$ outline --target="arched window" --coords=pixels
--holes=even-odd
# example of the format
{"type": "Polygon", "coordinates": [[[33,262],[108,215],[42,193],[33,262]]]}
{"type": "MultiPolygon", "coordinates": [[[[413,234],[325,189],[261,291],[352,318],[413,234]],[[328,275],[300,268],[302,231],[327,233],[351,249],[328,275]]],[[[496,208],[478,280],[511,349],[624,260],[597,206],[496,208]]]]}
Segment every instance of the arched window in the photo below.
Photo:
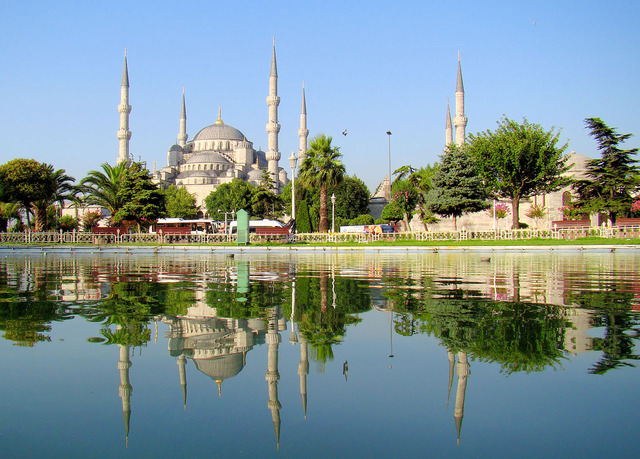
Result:
{"type": "Polygon", "coordinates": [[[562,205],[565,206],[570,205],[571,203],[572,197],[570,192],[569,191],[565,191],[562,195],[562,205]]]}

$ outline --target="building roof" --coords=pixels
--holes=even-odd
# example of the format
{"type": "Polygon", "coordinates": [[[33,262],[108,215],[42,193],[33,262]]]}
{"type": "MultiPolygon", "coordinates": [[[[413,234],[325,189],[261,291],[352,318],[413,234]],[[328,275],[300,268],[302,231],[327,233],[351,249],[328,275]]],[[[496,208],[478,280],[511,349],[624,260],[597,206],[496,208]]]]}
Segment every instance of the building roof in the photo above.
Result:
{"type": "Polygon", "coordinates": [[[197,133],[193,139],[194,141],[203,140],[228,140],[241,141],[246,138],[239,130],[229,125],[223,124],[213,124],[204,128],[197,133]]]}
{"type": "Polygon", "coordinates": [[[206,164],[217,163],[228,164],[229,162],[228,160],[218,153],[211,151],[198,152],[200,153],[195,154],[186,161],[187,164],[202,163],[208,163],[206,164]]]}

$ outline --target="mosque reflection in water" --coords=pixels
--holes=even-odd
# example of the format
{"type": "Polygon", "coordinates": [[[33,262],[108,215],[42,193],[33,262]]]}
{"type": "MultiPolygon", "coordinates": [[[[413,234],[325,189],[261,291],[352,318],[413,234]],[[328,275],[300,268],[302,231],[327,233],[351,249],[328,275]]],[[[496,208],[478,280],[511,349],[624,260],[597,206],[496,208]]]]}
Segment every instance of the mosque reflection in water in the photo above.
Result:
{"type": "MultiPolygon", "coordinates": [[[[460,442],[467,386],[471,380],[470,360],[498,363],[505,373],[540,371],[562,365],[562,360],[585,352],[600,351],[603,357],[588,371],[597,375],[629,365],[639,358],[634,348],[638,335],[639,276],[635,258],[616,258],[536,257],[501,256],[486,266],[474,256],[415,256],[401,262],[363,255],[347,262],[329,257],[308,260],[270,259],[161,259],[133,261],[129,258],[21,258],[0,263],[0,331],[17,345],[30,346],[47,340],[52,323],[79,316],[101,324],[101,336],[90,340],[119,346],[120,395],[127,443],[130,435],[132,387],[130,376],[132,350],[158,338],[158,323],[167,324],[168,354],[175,358],[185,411],[187,407],[187,362],[214,381],[221,397],[225,382],[237,376],[247,364],[247,354],[257,345],[267,344],[266,381],[267,391],[266,404],[271,413],[277,447],[280,442],[281,423],[278,384],[280,378],[278,356],[283,333],[289,329],[289,341],[299,347],[298,377],[303,417],[307,417],[307,380],[310,358],[322,364],[333,358],[333,347],[345,339],[348,326],[361,322],[360,314],[376,309],[390,315],[389,338],[425,334],[437,337],[449,362],[447,404],[454,390],[453,419],[460,442]],[[602,337],[594,338],[587,333],[592,326],[605,328],[602,337]]],[[[348,361],[341,368],[348,380],[348,361]]]]}

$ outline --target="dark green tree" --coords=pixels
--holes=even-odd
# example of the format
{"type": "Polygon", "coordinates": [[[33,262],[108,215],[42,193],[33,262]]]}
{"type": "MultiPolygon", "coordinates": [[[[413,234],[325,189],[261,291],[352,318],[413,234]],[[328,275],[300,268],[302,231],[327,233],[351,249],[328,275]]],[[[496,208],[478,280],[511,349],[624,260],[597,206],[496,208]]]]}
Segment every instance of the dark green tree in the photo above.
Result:
{"type": "Polygon", "coordinates": [[[308,205],[306,200],[301,200],[297,206],[296,212],[297,214],[296,226],[297,232],[302,233],[308,233],[313,232],[309,211],[308,205]]]}
{"type": "Polygon", "coordinates": [[[158,186],[152,182],[150,173],[141,163],[133,162],[129,167],[126,174],[122,180],[121,187],[117,194],[117,198],[124,203],[114,216],[114,222],[119,223],[127,221],[136,222],[139,233],[143,228],[147,228],[156,221],[166,215],[165,196],[158,186]]]}
{"type": "Polygon", "coordinates": [[[211,192],[205,200],[207,211],[211,218],[220,220],[224,220],[224,212],[238,211],[243,209],[251,213],[252,200],[254,188],[252,184],[239,179],[233,179],[231,182],[220,185],[216,190],[211,192]]]}
{"type": "Polygon", "coordinates": [[[187,191],[185,187],[176,187],[175,185],[171,185],[165,190],[167,217],[189,219],[196,218],[198,210],[195,204],[196,202],[195,197],[187,191]]]}
{"type": "Polygon", "coordinates": [[[575,206],[585,213],[599,212],[607,214],[610,222],[614,224],[618,215],[625,215],[629,213],[639,187],[637,177],[640,171],[636,165],[637,161],[631,157],[637,153],[638,148],[622,150],[619,145],[628,139],[633,134],[618,134],[614,128],[610,128],[599,118],[587,118],[585,122],[591,134],[596,140],[602,156],[598,159],[593,159],[588,162],[586,174],[588,178],[576,182],[574,186],[579,198],[575,206]]]}
{"type": "Polygon", "coordinates": [[[425,207],[430,211],[445,216],[451,216],[454,220],[454,227],[457,231],[457,219],[464,214],[483,210],[491,207],[487,200],[489,196],[482,179],[478,174],[470,155],[461,147],[452,144],[447,146],[439,164],[439,168],[432,178],[433,187],[427,195],[425,207]]]}
{"type": "Polygon", "coordinates": [[[14,219],[20,219],[20,204],[16,202],[0,202],[0,232],[6,232],[7,230],[9,220],[14,219]]]}
{"type": "Polygon", "coordinates": [[[336,195],[335,213],[336,219],[340,218],[348,220],[358,217],[359,215],[368,214],[368,210],[370,195],[368,188],[363,181],[354,175],[353,177],[345,176],[340,184],[329,192],[336,195]]]}
{"type": "Polygon", "coordinates": [[[36,231],[46,231],[56,224],[57,216],[57,210],[53,211],[53,218],[51,222],[47,217],[48,211],[53,204],[57,203],[62,207],[65,201],[75,200],[78,193],[78,188],[72,183],[76,180],[65,173],[64,169],[54,170],[52,166],[46,165],[49,171],[46,178],[51,194],[33,202],[33,208],[35,212],[35,227],[36,231]]]}
{"type": "Polygon", "coordinates": [[[320,195],[319,222],[318,228],[319,232],[327,232],[329,229],[329,225],[327,205],[328,197],[328,189],[337,187],[342,182],[345,172],[345,168],[340,159],[341,155],[338,147],[332,147],[332,137],[321,134],[311,140],[306,158],[302,163],[300,170],[300,181],[307,187],[320,189],[320,195]]]}
{"type": "Polygon", "coordinates": [[[559,145],[560,132],[554,132],[554,128],[546,132],[540,125],[529,123],[525,118],[522,124],[505,117],[499,123],[496,131],[489,130],[469,135],[468,152],[474,159],[479,172],[489,189],[499,198],[511,200],[512,210],[512,228],[519,229],[519,205],[521,199],[555,191],[571,183],[571,179],[564,175],[570,168],[566,164],[567,159],[563,154],[568,144],[559,145]]]}
{"type": "Polygon", "coordinates": [[[253,189],[251,200],[251,215],[261,218],[269,218],[274,219],[282,214],[282,211],[284,207],[283,201],[280,196],[276,195],[273,191],[274,187],[274,183],[269,173],[265,171],[261,183],[253,189]]]}

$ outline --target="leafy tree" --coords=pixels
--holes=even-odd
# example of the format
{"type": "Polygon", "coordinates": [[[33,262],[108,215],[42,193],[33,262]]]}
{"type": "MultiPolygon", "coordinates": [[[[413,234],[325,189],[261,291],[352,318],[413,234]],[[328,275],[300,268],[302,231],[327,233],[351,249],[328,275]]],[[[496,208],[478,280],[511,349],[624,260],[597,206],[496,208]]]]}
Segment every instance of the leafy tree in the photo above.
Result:
{"type": "Polygon", "coordinates": [[[54,171],[52,166],[44,164],[32,159],[26,159],[19,158],[10,161],[0,167],[0,181],[3,185],[2,191],[4,195],[3,202],[19,202],[26,212],[28,225],[31,226],[30,213],[36,211],[36,231],[42,231],[46,225],[46,209],[50,204],[59,200],[64,193],[71,189],[69,182],[74,179],[64,174],[64,170],[54,171]]]}
{"type": "Polygon", "coordinates": [[[410,229],[410,221],[416,208],[418,197],[418,193],[415,187],[407,180],[395,180],[392,185],[392,202],[398,209],[401,215],[400,219],[404,222],[405,228],[408,232],[410,229]]]}
{"type": "Polygon", "coordinates": [[[102,214],[96,210],[92,212],[88,212],[84,214],[81,218],[82,226],[84,231],[91,231],[91,228],[95,227],[102,218],[102,214]]]}
{"type": "Polygon", "coordinates": [[[404,216],[403,210],[396,200],[393,200],[385,206],[382,211],[381,218],[386,222],[396,221],[403,220],[404,216]]]}
{"type": "Polygon", "coordinates": [[[101,164],[102,171],[89,171],[88,175],[80,183],[80,190],[85,196],[85,202],[88,204],[98,205],[107,209],[110,213],[112,219],[124,204],[122,200],[122,196],[118,196],[125,175],[129,166],[127,162],[122,162],[114,167],[106,163],[101,164]]]}
{"type": "Polygon", "coordinates": [[[353,219],[360,215],[368,213],[370,195],[367,185],[355,175],[353,177],[345,176],[340,184],[336,188],[330,191],[336,195],[335,213],[336,218],[353,219]]]}
{"type": "Polygon", "coordinates": [[[185,187],[176,187],[175,185],[171,185],[165,190],[166,208],[168,217],[190,219],[196,218],[198,210],[195,204],[196,202],[195,197],[188,192],[185,187]]]}
{"type": "Polygon", "coordinates": [[[58,224],[60,229],[64,232],[72,231],[77,229],[79,224],[77,219],[69,215],[65,215],[59,218],[58,224]]]}
{"type": "Polygon", "coordinates": [[[125,221],[132,221],[136,223],[140,232],[143,226],[147,227],[159,218],[166,216],[165,203],[165,195],[151,180],[151,176],[148,170],[143,167],[141,163],[133,162],[129,167],[121,183],[121,186],[117,194],[117,199],[121,200],[124,204],[116,213],[112,219],[117,223],[121,223],[125,221]]]}
{"type": "Polygon", "coordinates": [[[434,166],[428,165],[427,166],[416,170],[412,168],[406,179],[413,185],[416,190],[416,207],[424,227],[424,230],[427,231],[427,225],[431,223],[436,223],[439,221],[431,211],[425,205],[428,193],[433,188],[432,179],[439,167],[437,163],[434,166]]]}
{"type": "Polygon", "coordinates": [[[446,149],[441,158],[439,168],[432,178],[433,187],[427,195],[426,208],[432,212],[445,216],[451,216],[454,220],[454,229],[457,229],[457,219],[466,213],[477,212],[489,208],[488,193],[482,179],[478,174],[469,154],[461,147],[451,144],[446,149]]]}
{"type": "Polygon", "coordinates": [[[560,133],[554,132],[554,128],[546,132],[540,125],[529,123],[525,118],[522,124],[504,117],[499,123],[496,131],[489,130],[469,136],[468,151],[473,158],[480,174],[489,188],[497,197],[511,200],[512,212],[512,228],[519,229],[519,204],[521,199],[555,191],[569,184],[571,179],[562,175],[570,169],[566,164],[567,158],[562,155],[568,144],[558,145],[560,133]]]}
{"type": "Polygon", "coordinates": [[[252,199],[254,186],[249,183],[239,179],[233,179],[231,182],[222,184],[215,190],[210,193],[205,200],[207,211],[211,218],[220,220],[224,219],[224,212],[238,211],[241,209],[251,212],[252,199]]]}
{"type": "Polygon", "coordinates": [[[615,223],[617,216],[629,213],[634,200],[635,194],[639,188],[637,178],[640,171],[636,165],[637,161],[631,157],[637,153],[638,148],[624,150],[619,148],[620,144],[629,138],[633,134],[618,134],[614,128],[609,128],[600,118],[587,118],[585,122],[592,136],[596,139],[602,157],[588,161],[586,175],[590,178],[578,181],[573,185],[579,197],[576,207],[580,209],[585,213],[598,212],[606,213],[611,223],[615,223]]]}
{"type": "Polygon", "coordinates": [[[328,213],[327,208],[328,189],[336,187],[342,182],[345,172],[345,167],[339,159],[341,155],[338,147],[332,147],[332,137],[321,134],[311,140],[307,155],[300,168],[300,181],[308,187],[319,188],[320,192],[319,224],[318,228],[319,232],[327,232],[329,229],[328,213]]]}

